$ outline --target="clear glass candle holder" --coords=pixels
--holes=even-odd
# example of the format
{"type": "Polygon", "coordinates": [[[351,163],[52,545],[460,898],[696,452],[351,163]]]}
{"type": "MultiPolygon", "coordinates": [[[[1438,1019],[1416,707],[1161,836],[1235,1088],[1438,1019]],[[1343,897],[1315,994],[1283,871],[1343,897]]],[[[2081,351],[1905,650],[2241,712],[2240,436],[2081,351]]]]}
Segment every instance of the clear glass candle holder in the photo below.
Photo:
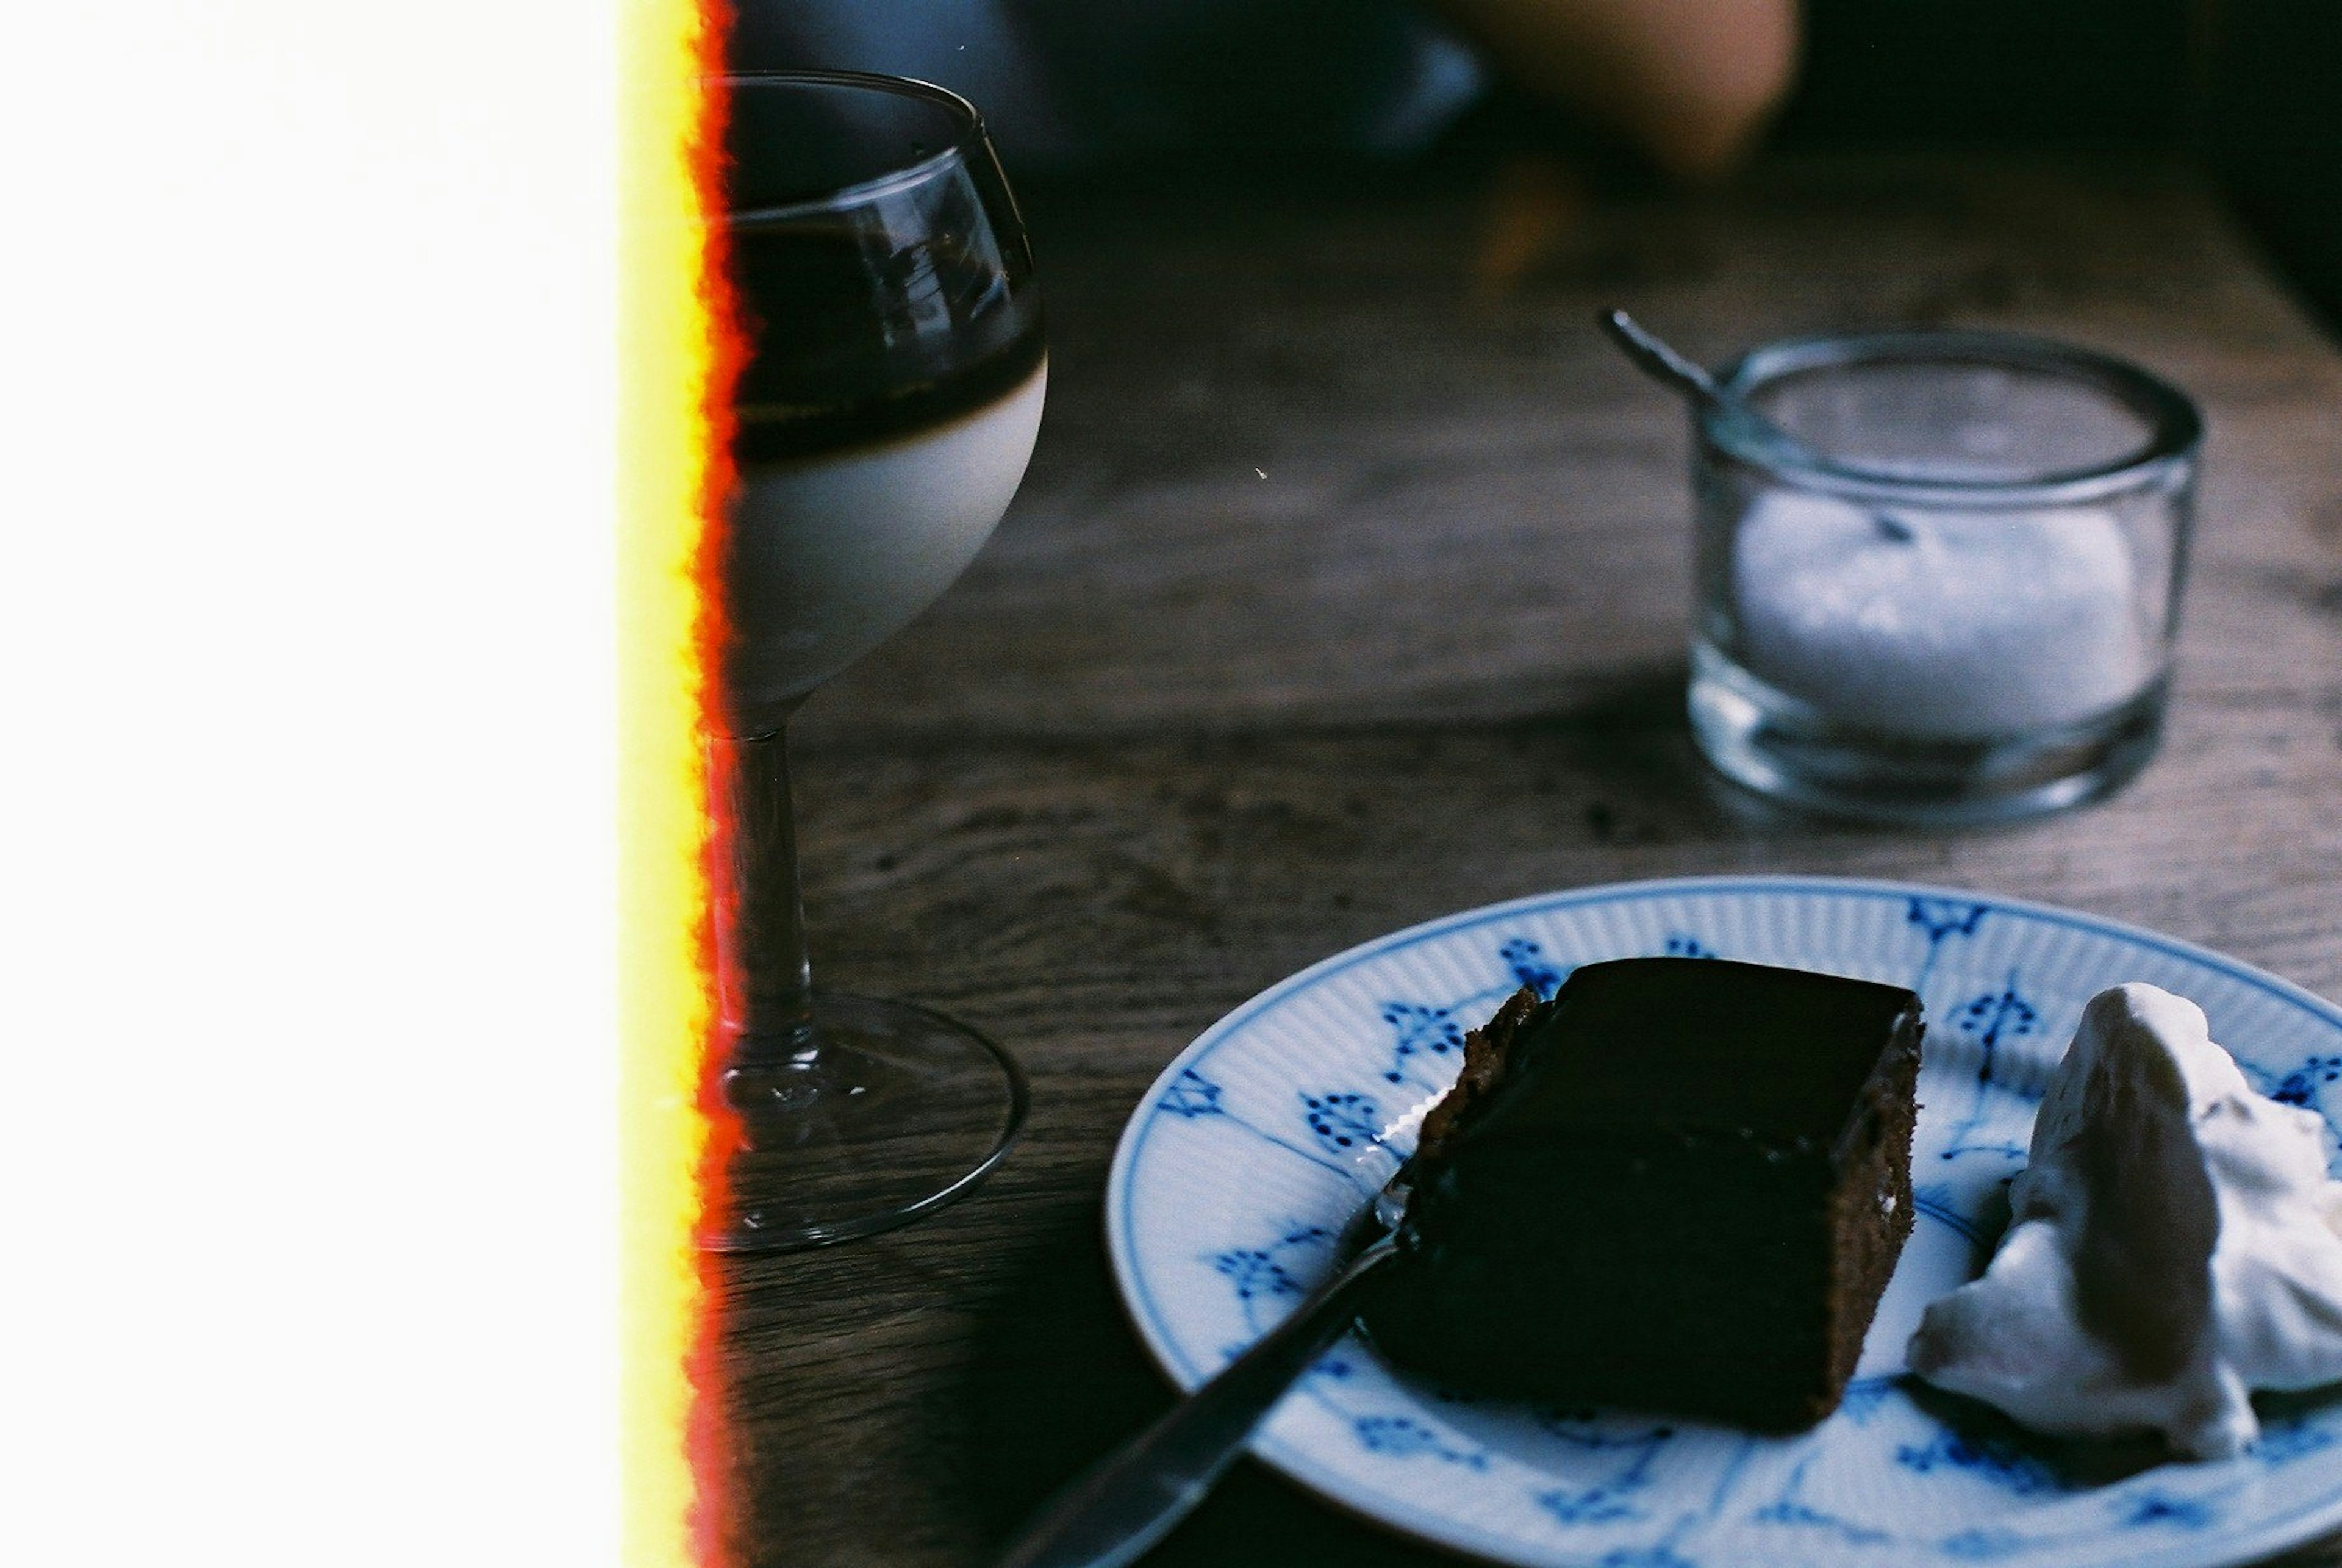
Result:
{"type": "Polygon", "coordinates": [[[2134,365],[2069,345],[2007,335],[1946,331],[1849,335],[1778,343],[1747,353],[1719,378],[1737,404],[1695,414],[1697,600],[1688,710],[1698,747],[1724,775],[1763,794],[1825,814],[1887,823],[1951,825],[1996,822],[2102,797],[2141,769],[2159,743],[2187,550],[2201,417],[2187,396],[2134,365]]]}

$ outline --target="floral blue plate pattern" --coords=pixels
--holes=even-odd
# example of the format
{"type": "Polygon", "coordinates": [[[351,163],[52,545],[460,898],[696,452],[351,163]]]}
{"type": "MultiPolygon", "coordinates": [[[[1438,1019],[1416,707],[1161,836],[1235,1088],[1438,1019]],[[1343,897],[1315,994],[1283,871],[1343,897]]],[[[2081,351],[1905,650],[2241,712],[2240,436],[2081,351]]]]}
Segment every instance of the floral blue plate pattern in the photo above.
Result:
{"type": "Polygon", "coordinates": [[[1721,956],[1825,970],[1913,986],[1927,1007],[1914,1177],[1920,1214],[1840,1412],[1809,1433],[1780,1439],[1624,1413],[1537,1408],[1469,1400],[1396,1376],[1354,1335],[1329,1351],[1254,1436],[1255,1454],[1337,1504],[1416,1536],[1500,1562],[1567,1568],[1872,1568],[1913,1563],[2200,1568],[2247,1562],[2342,1526],[2342,1395],[2266,1402],[2263,1442],[2245,1459],[2217,1464],[2175,1464],[2147,1444],[2063,1444],[2033,1436],[1903,1376],[1903,1346],[1927,1301],[1977,1273],[2006,1214],[2005,1183],[2022,1164],[2035,1105],[2087,998],[2107,984],[2143,979],[2194,999],[2262,1091],[2328,1115],[2342,1108],[2342,1009],[2235,960],[2095,917],[1950,890],[1867,882],[1725,878],[1624,884],[1538,896],[1446,917],[1336,955],[1263,993],[1214,1025],[1164,1071],[1124,1132],[1107,1187],[1108,1243],[1122,1296],[1149,1351],[1180,1386],[1192,1388],[1276,1321],[1324,1272],[1335,1232],[1411,1147],[1421,1115],[1454,1079],[1463,1035],[1521,984],[1550,992],[1576,964],[1646,954],[1721,956]]]}

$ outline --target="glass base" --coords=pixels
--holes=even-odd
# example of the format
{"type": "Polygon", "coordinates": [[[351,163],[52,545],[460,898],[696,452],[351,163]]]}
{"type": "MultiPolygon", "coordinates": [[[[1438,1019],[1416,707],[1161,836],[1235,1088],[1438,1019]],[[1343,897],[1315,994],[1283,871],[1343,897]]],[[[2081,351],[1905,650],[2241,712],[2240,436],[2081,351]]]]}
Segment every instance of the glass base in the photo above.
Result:
{"type": "Polygon", "coordinates": [[[876,1233],[922,1217],[971,1191],[999,1163],[1023,1124],[1028,1101],[1022,1072],[1002,1048],[965,1024],[913,1004],[836,994],[816,995],[811,1036],[784,1041],[743,1037],[722,1075],[722,1093],[739,1115],[740,1145],[728,1162],[728,1187],[697,1238],[704,1249],[731,1253],[798,1250],[876,1233]]]}
{"type": "Polygon", "coordinates": [[[1811,705],[1765,683],[1705,641],[1695,644],[1688,704],[1692,733],[1701,752],[1722,775],[1767,797],[1819,814],[1884,824],[1953,827],[2004,822],[2077,805],[2105,796],[2135,776],[2159,744],[2167,687],[2160,678],[2121,706],[2083,722],[2034,734],[1970,740],[1901,737],[1837,723],[1811,705]]]}

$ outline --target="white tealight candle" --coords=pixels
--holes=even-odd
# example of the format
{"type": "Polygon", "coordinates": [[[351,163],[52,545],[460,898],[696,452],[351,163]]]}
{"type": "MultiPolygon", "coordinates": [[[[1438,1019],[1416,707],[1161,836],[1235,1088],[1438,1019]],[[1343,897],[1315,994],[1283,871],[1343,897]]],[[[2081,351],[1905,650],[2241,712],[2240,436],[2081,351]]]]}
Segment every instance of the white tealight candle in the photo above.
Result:
{"type": "Polygon", "coordinates": [[[2141,623],[2132,555],[2118,519],[2102,509],[1947,514],[1893,511],[1887,523],[1870,509],[1825,497],[1777,491],[1764,496],[1739,523],[1732,564],[1742,663],[1756,676],[1849,725],[1926,739],[1980,738],[2050,729],[2098,715],[2139,693],[2157,670],[2154,639],[2141,623]]]}

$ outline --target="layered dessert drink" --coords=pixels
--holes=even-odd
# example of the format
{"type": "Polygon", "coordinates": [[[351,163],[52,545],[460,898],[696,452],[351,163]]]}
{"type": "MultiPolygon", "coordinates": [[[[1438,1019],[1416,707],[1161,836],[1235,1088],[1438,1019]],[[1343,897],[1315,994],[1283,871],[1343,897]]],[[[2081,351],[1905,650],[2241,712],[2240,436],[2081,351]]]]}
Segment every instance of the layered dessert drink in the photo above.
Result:
{"type": "Polygon", "coordinates": [[[1028,282],[1012,287],[1019,259],[1001,255],[986,225],[959,226],[954,242],[874,256],[868,229],[734,235],[735,264],[756,349],[736,393],[736,490],[726,576],[732,641],[726,668],[732,728],[741,734],[775,729],[802,696],[901,629],[961,574],[992,533],[1020,483],[1038,430],[1047,375],[1038,306],[1028,282]],[[869,298],[875,279],[889,307],[885,313],[836,307],[845,298],[869,298]]]}

